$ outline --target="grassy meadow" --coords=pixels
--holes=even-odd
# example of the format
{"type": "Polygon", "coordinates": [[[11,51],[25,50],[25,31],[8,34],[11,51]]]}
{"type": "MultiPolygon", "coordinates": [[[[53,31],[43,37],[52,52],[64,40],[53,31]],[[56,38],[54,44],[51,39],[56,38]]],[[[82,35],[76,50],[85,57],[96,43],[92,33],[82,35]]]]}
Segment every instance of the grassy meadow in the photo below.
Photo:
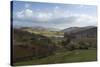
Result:
{"type": "Polygon", "coordinates": [[[64,50],[59,52],[55,52],[55,54],[53,55],[51,55],[47,57],[39,59],[27,61],[20,62],[13,64],[16,65],[31,65],[44,64],[50,64],[54,63],[52,64],[59,63],[67,63],[78,62],[82,62],[95,61],[97,60],[97,58],[96,54],[97,56],[96,49],[90,49],[88,50],[80,50],[68,51],[64,50]]]}

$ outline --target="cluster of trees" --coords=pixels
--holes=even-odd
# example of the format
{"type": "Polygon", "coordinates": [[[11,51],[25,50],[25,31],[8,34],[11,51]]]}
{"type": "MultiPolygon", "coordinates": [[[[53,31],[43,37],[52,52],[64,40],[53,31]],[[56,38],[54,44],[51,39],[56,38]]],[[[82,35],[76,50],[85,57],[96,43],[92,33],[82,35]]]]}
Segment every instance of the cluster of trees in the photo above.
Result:
{"type": "Polygon", "coordinates": [[[76,39],[74,35],[70,34],[65,34],[65,39],[66,40],[62,41],[62,46],[68,50],[82,49],[96,48],[97,46],[97,42],[96,38],[84,38],[84,37],[80,39],[76,39]]]}

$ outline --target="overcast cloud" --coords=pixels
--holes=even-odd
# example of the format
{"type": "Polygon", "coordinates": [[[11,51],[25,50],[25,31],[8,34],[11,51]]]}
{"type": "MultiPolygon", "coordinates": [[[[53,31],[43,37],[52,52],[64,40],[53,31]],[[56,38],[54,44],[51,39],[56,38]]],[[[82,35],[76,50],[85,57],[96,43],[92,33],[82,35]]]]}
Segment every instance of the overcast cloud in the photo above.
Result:
{"type": "MultiPolygon", "coordinates": [[[[33,7],[31,6],[34,6],[34,2],[33,5],[28,3],[24,3],[23,9],[14,11],[13,13],[13,17],[14,21],[13,20],[14,25],[25,26],[31,26],[31,27],[33,26],[37,26],[50,27],[62,29],[74,26],[88,26],[92,25],[93,26],[97,26],[97,16],[92,14],[88,14],[85,12],[80,13],[81,12],[80,9],[85,8],[86,8],[85,4],[84,6],[75,7],[78,9],[79,9],[80,12],[78,13],[78,10],[73,9],[69,9],[68,11],[68,8],[63,7],[65,8],[63,8],[57,5],[52,7],[52,10],[51,10],[47,7],[49,6],[45,7],[45,9],[36,8],[36,9],[33,7]],[[73,11],[75,10],[75,12],[70,11],[73,10],[73,11]],[[32,9],[33,8],[35,9],[32,9]]],[[[96,13],[95,11],[94,13],[96,13]]]]}

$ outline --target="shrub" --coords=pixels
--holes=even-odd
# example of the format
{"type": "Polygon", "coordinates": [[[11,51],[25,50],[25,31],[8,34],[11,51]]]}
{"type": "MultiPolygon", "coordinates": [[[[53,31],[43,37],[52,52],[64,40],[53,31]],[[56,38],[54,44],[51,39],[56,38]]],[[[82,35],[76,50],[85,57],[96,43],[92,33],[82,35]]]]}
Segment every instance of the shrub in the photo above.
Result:
{"type": "Polygon", "coordinates": [[[79,45],[78,47],[77,43],[72,42],[70,43],[69,44],[65,46],[67,50],[74,50],[79,48],[79,45]]]}
{"type": "Polygon", "coordinates": [[[90,45],[89,44],[88,42],[80,41],[79,44],[79,49],[88,49],[90,45]]]}

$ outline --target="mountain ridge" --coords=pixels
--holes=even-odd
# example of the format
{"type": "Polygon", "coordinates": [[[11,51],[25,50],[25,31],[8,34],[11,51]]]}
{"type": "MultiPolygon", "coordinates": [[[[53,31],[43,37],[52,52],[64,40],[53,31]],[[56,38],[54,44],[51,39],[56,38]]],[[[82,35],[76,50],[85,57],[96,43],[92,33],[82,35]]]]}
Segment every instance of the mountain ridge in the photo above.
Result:
{"type": "Polygon", "coordinates": [[[71,27],[61,30],[61,32],[72,33],[73,33],[85,30],[93,28],[98,28],[95,26],[87,26],[83,27],[71,27]]]}

